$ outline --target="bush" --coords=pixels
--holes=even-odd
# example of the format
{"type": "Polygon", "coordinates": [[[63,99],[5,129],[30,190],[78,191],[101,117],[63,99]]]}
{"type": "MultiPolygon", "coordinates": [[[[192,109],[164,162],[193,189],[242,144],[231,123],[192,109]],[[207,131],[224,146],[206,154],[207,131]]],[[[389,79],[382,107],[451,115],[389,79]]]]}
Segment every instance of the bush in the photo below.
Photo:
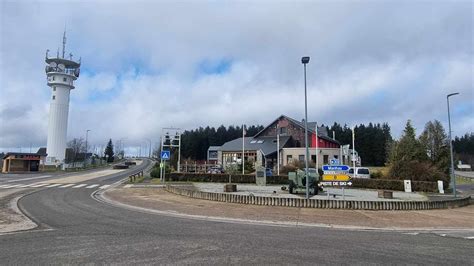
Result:
{"type": "Polygon", "coordinates": [[[384,177],[382,172],[380,171],[377,171],[370,173],[370,178],[373,179],[382,179],[384,177]]]}
{"type": "Polygon", "coordinates": [[[155,167],[154,167],[150,173],[150,176],[153,178],[160,178],[160,169],[155,167]]]}

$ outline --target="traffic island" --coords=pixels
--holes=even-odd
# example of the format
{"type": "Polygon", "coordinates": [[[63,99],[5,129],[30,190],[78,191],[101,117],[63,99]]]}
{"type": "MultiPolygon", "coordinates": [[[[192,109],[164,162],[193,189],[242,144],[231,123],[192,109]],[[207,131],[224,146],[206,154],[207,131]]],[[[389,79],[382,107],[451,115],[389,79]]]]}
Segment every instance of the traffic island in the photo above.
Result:
{"type": "Polygon", "coordinates": [[[192,219],[239,222],[247,223],[278,224],[289,226],[301,226],[361,229],[414,230],[455,230],[473,230],[474,226],[474,206],[472,205],[463,208],[416,211],[383,211],[331,209],[281,207],[275,206],[270,207],[246,204],[231,204],[224,202],[196,199],[167,192],[164,188],[156,187],[134,187],[128,188],[114,188],[104,191],[101,196],[105,201],[122,207],[137,208],[141,211],[148,210],[157,214],[175,216],[192,219]]]}
{"type": "Polygon", "coordinates": [[[342,209],[357,210],[422,210],[441,209],[461,207],[469,205],[470,197],[446,198],[430,200],[424,196],[424,200],[417,199],[413,200],[374,199],[366,200],[354,200],[343,198],[331,198],[328,191],[326,199],[324,195],[319,195],[308,199],[295,195],[280,195],[274,191],[273,195],[256,195],[253,193],[246,193],[242,190],[237,193],[227,193],[203,191],[198,186],[198,190],[180,187],[178,186],[168,185],[164,188],[168,191],[175,194],[192,198],[223,202],[256,205],[307,208],[342,209]]]}

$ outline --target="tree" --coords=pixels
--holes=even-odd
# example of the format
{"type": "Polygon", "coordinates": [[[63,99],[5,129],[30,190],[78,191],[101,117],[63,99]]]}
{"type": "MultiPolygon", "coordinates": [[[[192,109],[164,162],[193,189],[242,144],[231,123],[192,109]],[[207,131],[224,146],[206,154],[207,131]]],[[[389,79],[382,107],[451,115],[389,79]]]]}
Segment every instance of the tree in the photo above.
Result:
{"type": "Polygon", "coordinates": [[[405,180],[424,181],[432,181],[441,180],[445,181],[445,186],[449,186],[449,177],[444,173],[435,165],[431,162],[429,156],[427,155],[425,147],[420,140],[416,138],[416,132],[412,125],[410,120],[408,120],[404,131],[399,141],[393,142],[390,157],[389,178],[405,180]]]}
{"type": "Polygon", "coordinates": [[[449,173],[449,142],[446,134],[444,129],[442,125],[439,120],[434,120],[433,122],[429,121],[425,126],[424,130],[418,139],[426,152],[428,157],[432,164],[437,166],[441,171],[447,174],[449,173]]]}
{"type": "Polygon", "coordinates": [[[114,160],[114,147],[111,139],[109,139],[109,141],[105,149],[105,156],[107,160],[107,162],[113,162],[114,160]]]}
{"type": "Polygon", "coordinates": [[[67,144],[68,150],[67,150],[65,162],[68,163],[73,163],[74,167],[79,158],[84,158],[79,154],[87,152],[86,151],[85,142],[83,138],[74,138],[74,139],[68,142],[67,144]]]}

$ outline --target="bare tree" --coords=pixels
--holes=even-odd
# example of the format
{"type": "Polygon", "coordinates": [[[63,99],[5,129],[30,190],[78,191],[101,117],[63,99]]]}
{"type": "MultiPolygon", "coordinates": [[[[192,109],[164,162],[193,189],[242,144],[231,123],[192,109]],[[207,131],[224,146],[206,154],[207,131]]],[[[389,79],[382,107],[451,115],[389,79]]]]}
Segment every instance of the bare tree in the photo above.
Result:
{"type": "Polygon", "coordinates": [[[66,152],[66,163],[73,163],[74,168],[76,163],[80,158],[82,158],[81,154],[85,154],[86,152],[86,147],[84,139],[82,137],[80,138],[75,138],[67,143],[68,148],[66,152]]]}

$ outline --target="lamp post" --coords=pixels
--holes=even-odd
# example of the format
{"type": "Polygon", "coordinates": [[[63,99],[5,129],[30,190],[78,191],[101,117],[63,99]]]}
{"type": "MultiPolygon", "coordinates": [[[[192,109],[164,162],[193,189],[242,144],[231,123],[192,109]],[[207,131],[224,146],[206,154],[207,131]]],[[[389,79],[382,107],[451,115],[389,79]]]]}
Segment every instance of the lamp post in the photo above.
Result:
{"type": "Polygon", "coordinates": [[[86,132],[86,137],[85,150],[85,154],[84,158],[85,158],[84,164],[87,164],[87,160],[88,146],[88,132],[92,130],[87,129],[86,132]]]}
{"type": "Polygon", "coordinates": [[[85,145],[86,155],[88,151],[88,132],[92,130],[87,129],[86,132],[86,141],[85,145]]]}
{"type": "Polygon", "coordinates": [[[308,164],[309,150],[308,143],[308,139],[307,112],[307,92],[306,71],[306,64],[309,63],[310,57],[306,56],[302,57],[301,61],[304,66],[304,79],[305,99],[305,147],[306,151],[305,160],[305,169],[306,189],[306,198],[309,199],[309,187],[308,164]]]}
{"type": "Polygon", "coordinates": [[[452,93],[447,95],[447,102],[448,114],[449,134],[450,154],[451,166],[451,170],[450,172],[453,185],[453,194],[456,199],[457,194],[456,193],[456,181],[454,171],[454,164],[453,153],[452,140],[452,136],[450,116],[450,112],[449,97],[460,94],[458,93],[452,93]]]}
{"type": "Polygon", "coordinates": [[[144,139],[147,140],[149,143],[149,153],[148,157],[151,158],[151,139],[147,138],[144,139]]]}

